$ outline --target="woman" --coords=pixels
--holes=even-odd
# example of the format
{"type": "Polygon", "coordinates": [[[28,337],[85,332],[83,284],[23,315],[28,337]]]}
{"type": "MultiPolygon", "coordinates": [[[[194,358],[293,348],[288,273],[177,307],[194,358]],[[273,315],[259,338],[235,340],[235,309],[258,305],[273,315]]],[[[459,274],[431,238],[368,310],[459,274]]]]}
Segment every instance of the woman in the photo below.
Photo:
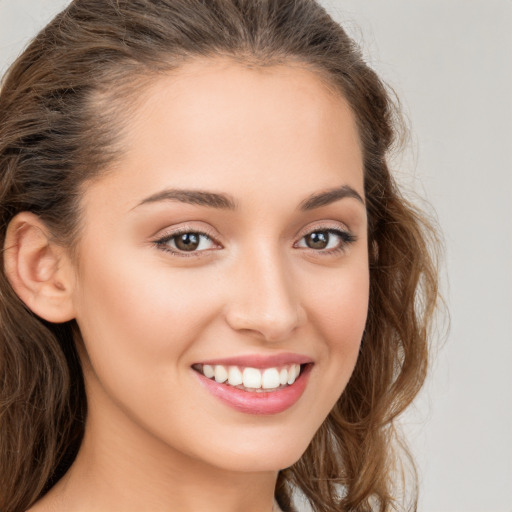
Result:
{"type": "Polygon", "coordinates": [[[387,169],[386,154],[394,139],[394,112],[387,91],[344,32],[317,3],[307,0],[76,0],[39,34],[5,76],[0,97],[0,155],[3,258],[1,292],[0,507],[1,511],[168,510],[250,511],[295,510],[294,497],[302,494],[316,511],[390,510],[398,505],[400,467],[392,450],[393,420],[413,399],[424,381],[427,363],[427,332],[437,294],[435,269],[429,253],[429,227],[399,193],[387,169]]]}

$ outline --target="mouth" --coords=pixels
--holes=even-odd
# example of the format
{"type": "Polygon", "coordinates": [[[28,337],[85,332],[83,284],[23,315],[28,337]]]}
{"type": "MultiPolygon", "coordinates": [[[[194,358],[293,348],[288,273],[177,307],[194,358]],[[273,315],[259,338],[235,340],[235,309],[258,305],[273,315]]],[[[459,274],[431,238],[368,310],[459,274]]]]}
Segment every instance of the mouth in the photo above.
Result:
{"type": "Polygon", "coordinates": [[[293,385],[305,368],[306,364],[291,363],[291,364],[265,368],[260,368],[246,367],[235,365],[225,365],[195,364],[192,368],[208,379],[214,380],[216,383],[223,384],[248,392],[262,393],[263,392],[274,392],[287,387],[293,385]]]}
{"type": "Polygon", "coordinates": [[[290,357],[282,356],[270,358],[256,356],[247,358],[233,358],[225,360],[209,361],[192,365],[192,369],[202,385],[214,396],[235,410],[249,414],[264,415],[282,412],[294,405],[302,395],[306,387],[310,373],[314,363],[308,358],[297,356],[290,357]]]}

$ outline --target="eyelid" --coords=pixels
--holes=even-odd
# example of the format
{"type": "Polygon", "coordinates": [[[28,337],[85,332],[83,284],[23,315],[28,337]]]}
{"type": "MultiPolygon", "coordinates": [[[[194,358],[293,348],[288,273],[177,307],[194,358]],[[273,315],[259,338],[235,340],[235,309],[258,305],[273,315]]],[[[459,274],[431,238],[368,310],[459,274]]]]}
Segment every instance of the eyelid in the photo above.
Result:
{"type": "Polygon", "coordinates": [[[321,221],[318,223],[312,223],[301,229],[297,234],[297,238],[300,239],[307,235],[317,231],[324,231],[339,232],[348,234],[354,236],[352,232],[345,223],[337,222],[321,221]]]}

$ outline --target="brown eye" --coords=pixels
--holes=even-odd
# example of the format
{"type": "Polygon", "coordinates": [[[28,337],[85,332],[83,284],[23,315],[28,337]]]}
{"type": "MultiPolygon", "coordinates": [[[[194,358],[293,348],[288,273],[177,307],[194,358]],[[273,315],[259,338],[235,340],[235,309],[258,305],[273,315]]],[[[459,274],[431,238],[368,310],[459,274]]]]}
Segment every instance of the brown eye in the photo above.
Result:
{"type": "Polygon", "coordinates": [[[192,251],[196,250],[199,246],[200,242],[200,235],[197,233],[185,233],[178,236],[174,237],[175,243],[176,248],[183,251],[192,251]]]}
{"type": "Polygon", "coordinates": [[[338,250],[342,250],[351,243],[356,241],[356,237],[348,232],[336,229],[323,229],[321,230],[313,231],[302,237],[302,238],[296,245],[296,247],[311,249],[331,254],[338,250]]]}
{"type": "Polygon", "coordinates": [[[166,236],[161,239],[156,241],[155,243],[159,248],[178,255],[184,255],[184,253],[200,253],[212,249],[219,248],[212,238],[206,234],[201,232],[185,231],[166,236]]]}
{"type": "Polygon", "coordinates": [[[323,231],[314,232],[309,234],[304,237],[305,239],[306,246],[312,249],[325,249],[329,243],[330,233],[323,231]]]}

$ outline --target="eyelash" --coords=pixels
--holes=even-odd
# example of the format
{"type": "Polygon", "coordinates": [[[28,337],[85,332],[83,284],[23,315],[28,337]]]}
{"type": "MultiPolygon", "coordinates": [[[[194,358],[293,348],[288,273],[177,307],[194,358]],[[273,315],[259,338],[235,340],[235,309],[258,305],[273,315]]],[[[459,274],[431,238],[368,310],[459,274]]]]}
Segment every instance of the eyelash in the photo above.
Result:
{"type": "MultiPolygon", "coordinates": [[[[337,236],[340,240],[336,248],[328,249],[318,249],[318,250],[306,247],[305,248],[315,252],[316,253],[331,255],[338,254],[343,252],[347,250],[348,246],[357,241],[357,237],[349,232],[343,230],[330,227],[326,227],[318,226],[301,237],[299,241],[301,241],[306,237],[315,233],[326,233],[337,236]]],[[[296,246],[294,243],[294,247],[296,246]]]]}
{"type": "Polygon", "coordinates": [[[205,237],[217,245],[213,236],[208,232],[187,228],[186,227],[177,230],[165,235],[154,242],[157,248],[164,251],[180,257],[197,257],[205,251],[190,251],[190,253],[169,247],[168,243],[171,241],[176,239],[180,236],[186,234],[193,234],[197,235],[201,238],[205,237]]]}
{"type": "MultiPolygon", "coordinates": [[[[177,230],[158,239],[153,242],[158,249],[168,252],[179,257],[198,257],[203,253],[209,250],[193,251],[188,252],[177,249],[170,248],[168,244],[171,241],[176,239],[180,236],[186,234],[194,234],[199,236],[200,238],[205,237],[210,240],[215,244],[221,246],[215,240],[213,236],[207,232],[197,230],[188,228],[183,228],[177,230]]],[[[308,232],[301,237],[299,241],[314,233],[326,233],[340,237],[340,242],[336,248],[326,250],[320,249],[305,248],[317,253],[331,255],[337,254],[346,250],[349,245],[357,241],[357,237],[347,231],[330,227],[324,227],[320,226],[308,232]]]]}

